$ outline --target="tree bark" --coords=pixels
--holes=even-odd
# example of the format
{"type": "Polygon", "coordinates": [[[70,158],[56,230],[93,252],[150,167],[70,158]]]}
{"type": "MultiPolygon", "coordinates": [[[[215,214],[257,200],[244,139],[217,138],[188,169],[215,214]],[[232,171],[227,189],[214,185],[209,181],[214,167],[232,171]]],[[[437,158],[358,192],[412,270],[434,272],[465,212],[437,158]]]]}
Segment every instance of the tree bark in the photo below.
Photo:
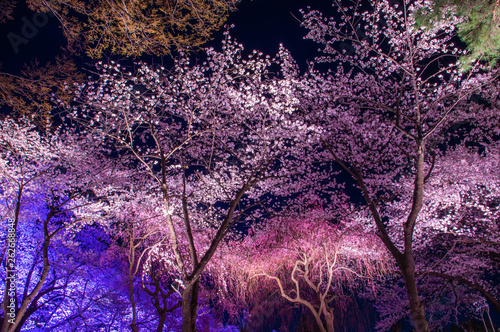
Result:
{"type": "Polygon", "coordinates": [[[163,329],[167,314],[166,311],[159,315],[159,320],[156,332],[162,332],[163,330],[163,329]]]}
{"type": "Polygon", "coordinates": [[[405,285],[408,295],[411,315],[413,324],[416,332],[430,332],[425,314],[425,310],[424,306],[419,297],[417,288],[416,284],[415,271],[415,266],[412,252],[411,255],[405,255],[405,262],[403,262],[403,266],[400,266],[405,282],[405,285]]]}
{"type": "MultiPolygon", "coordinates": [[[[425,157],[425,143],[421,141],[417,143],[417,149],[416,170],[413,195],[412,206],[409,216],[403,226],[404,232],[404,253],[397,262],[403,275],[408,296],[412,321],[415,328],[416,332],[430,332],[425,314],[425,308],[419,297],[416,283],[415,270],[415,262],[412,248],[413,244],[413,234],[416,221],[423,204],[424,171],[425,157]]],[[[419,130],[419,137],[421,136],[419,130]]]]}
{"type": "Polygon", "coordinates": [[[326,312],[328,313],[324,313],[326,323],[327,331],[328,332],[335,332],[334,329],[334,314],[331,312],[326,312]]]}
{"type": "Polygon", "coordinates": [[[137,310],[134,295],[133,281],[134,275],[133,270],[135,266],[135,251],[134,238],[134,234],[132,233],[129,240],[130,241],[129,246],[130,244],[129,253],[130,253],[129,258],[128,284],[129,288],[129,298],[132,308],[132,321],[130,325],[132,332],[138,332],[137,323],[137,310]]]}
{"type": "Polygon", "coordinates": [[[197,314],[198,306],[199,286],[199,279],[198,279],[194,282],[193,286],[191,298],[191,319],[193,323],[194,329],[195,331],[196,329],[197,314]]]}
{"type": "MultiPolygon", "coordinates": [[[[227,231],[231,226],[231,222],[235,211],[240,200],[248,189],[252,186],[247,182],[238,192],[235,198],[231,201],[229,209],[222,224],[219,228],[210,245],[210,246],[201,259],[194,267],[193,272],[188,277],[186,272],[183,273],[185,286],[182,296],[182,332],[196,332],[197,306],[199,287],[199,279],[205,267],[215,252],[219,244],[224,237],[227,231]]],[[[169,217],[169,225],[171,225],[171,235],[174,243],[177,243],[175,230],[170,216],[169,217]]],[[[178,247],[174,247],[174,253],[177,249],[178,255],[178,261],[180,266],[182,263],[178,249],[178,247]]],[[[186,271],[183,264],[182,266],[181,270],[186,271]]]]}
{"type": "Polygon", "coordinates": [[[196,332],[197,305],[198,297],[198,289],[199,285],[197,281],[190,284],[186,285],[182,294],[182,332],[196,332]]]}

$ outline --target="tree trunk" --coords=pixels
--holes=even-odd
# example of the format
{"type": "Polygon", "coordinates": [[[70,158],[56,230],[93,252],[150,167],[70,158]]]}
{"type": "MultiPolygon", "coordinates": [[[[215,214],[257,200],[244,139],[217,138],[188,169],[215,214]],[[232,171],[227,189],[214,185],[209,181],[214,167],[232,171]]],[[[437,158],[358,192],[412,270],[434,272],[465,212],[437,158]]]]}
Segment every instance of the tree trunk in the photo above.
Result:
{"type": "Polygon", "coordinates": [[[329,313],[325,313],[325,318],[326,322],[327,332],[334,332],[334,314],[331,312],[327,312],[329,313]]]}
{"type": "Polygon", "coordinates": [[[198,278],[194,284],[193,283],[193,288],[191,298],[191,313],[192,317],[191,317],[195,330],[196,330],[197,313],[198,307],[199,286],[199,280],[198,278]]]}
{"type": "Polygon", "coordinates": [[[403,226],[404,234],[404,253],[401,253],[394,244],[388,234],[378,210],[375,202],[370,196],[370,194],[364,182],[362,172],[349,169],[342,161],[338,159],[330,147],[329,149],[332,155],[339,164],[356,179],[359,185],[373,217],[381,239],[386,247],[396,260],[404,279],[407,292],[409,298],[411,315],[414,326],[417,332],[430,332],[425,315],[425,309],[423,304],[419,299],[415,275],[415,263],[412,248],[415,223],[423,204],[424,187],[425,177],[424,173],[425,157],[425,142],[421,140],[421,134],[419,134],[419,141],[417,141],[417,146],[416,171],[414,183],[412,206],[406,221],[403,226]]]}
{"type": "Polygon", "coordinates": [[[328,332],[325,328],[323,323],[321,319],[321,312],[317,312],[313,306],[312,305],[312,304],[306,301],[301,300],[300,302],[296,302],[302,304],[310,310],[310,311],[313,315],[317,323],[320,330],[320,332],[328,332]]]}
{"type": "Polygon", "coordinates": [[[419,298],[418,292],[416,284],[415,269],[415,265],[412,252],[411,252],[404,255],[404,261],[400,267],[401,271],[402,271],[409,300],[410,308],[411,315],[413,324],[416,332],[430,332],[425,314],[425,309],[423,304],[419,298]]]}
{"type": "Polygon", "coordinates": [[[159,320],[156,332],[162,332],[163,330],[163,329],[167,314],[166,311],[159,315],[159,320]]]}
{"type": "Polygon", "coordinates": [[[186,285],[184,290],[182,294],[182,332],[196,332],[197,305],[198,297],[198,292],[199,282],[197,281],[193,283],[186,285]]]}
{"type": "Polygon", "coordinates": [[[137,310],[135,301],[134,296],[134,290],[133,283],[134,275],[133,271],[135,264],[135,254],[134,237],[132,234],[130,237],[130,246],[129,265],[128,278],[129,294],[129,298],[132,308],[132,321],[130,325],[132,332],[138,332],[137,323],[137,310]]]}
{"type": "Polygon", "coordinates": [[[391,328],[391,332],[401,332],[402,330],[402,326],[399,324],[393,324],[391,328]]]}
{"type": "Polygon", "coordinates": [[[414,229],[418,215],[423,205],[424,187],[425,177],[424,173],[425,157],[425,144],[421,139],[421,129],[419,126],[419,140],[417,140],[417,150],[418,154],[416,160],[416,171],[414,183],[413,197],[411,210],[406,222],[403,224],[404,234],[404,253],[395,257],[402,273],[405,283],[407,293],[409,300],[410,310],[413,324],[416,332],[430,332],[425,315],[425,309],[423,304],[419,298],[415,274],[415,262],[413,252],[413,237],[414,229]]]}
{"type": "Polygon", "coordinates": [[[137,312],[136,305],[134,297],[133,280],[133,276],[129,274],[128,280],[129,284],[129,298],[132,308],[132,321],[130,325],[132,332],[137,332],[139,331],[137,327],[137,312]]]}

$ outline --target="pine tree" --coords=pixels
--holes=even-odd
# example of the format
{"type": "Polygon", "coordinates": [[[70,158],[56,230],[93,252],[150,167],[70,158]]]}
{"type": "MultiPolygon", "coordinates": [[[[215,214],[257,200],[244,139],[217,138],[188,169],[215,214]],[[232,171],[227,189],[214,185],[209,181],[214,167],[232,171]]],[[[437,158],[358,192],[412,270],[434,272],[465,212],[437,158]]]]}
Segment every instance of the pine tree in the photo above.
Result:
{"type": "Polygon", "coordinates": [[[488,62],[490,66],[495,66],[500,55],[500,0],[435,0],[432,11],[421,11],[418,16],[417,23],[418,26],[428,26],[445,18],[453,15],[463,19],[462,22],[457,24],[458,34],[462,41],[466,43],[469,53],[461,58],[465,70],[471,67],[476,60],[483,60],[488,62]]]}

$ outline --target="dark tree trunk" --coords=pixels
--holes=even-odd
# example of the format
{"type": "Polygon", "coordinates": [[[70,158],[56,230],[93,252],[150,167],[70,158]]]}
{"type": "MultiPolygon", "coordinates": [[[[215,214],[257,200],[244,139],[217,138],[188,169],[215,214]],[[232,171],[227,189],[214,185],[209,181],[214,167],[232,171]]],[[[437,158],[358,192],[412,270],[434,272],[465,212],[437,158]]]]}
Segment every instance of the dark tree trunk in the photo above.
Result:
{"type": "Polygon", "coordinates": [[[163,330],[163,329],[167,314],[165,310],[159,317],[159,320],[156,332],[162,332],[163,330]]]}
{"type": "Polygon", "coordinates": [[[411,315],[412,321],[416,332],[430,332],[425,314],[425,310],[424,306],[419,297],[417,288],[416,284],[415,269],[415,265],[412,253],[403,255],[405,256],[405,260],[400,267],[405,283],[406,290],[408,295],[411,315]]]}
{"type": "Polygon", "coordinates": [[[193,285],[193,289],[191,297],[191,313],[192,317],[191,318],[194,323],[195,330],[196,328],[197,314],[198,305],[199,285],[199,278],[193,285]]]}
{"type": "Polygon", "coordinates": [[[399,324],[393,324],[391,328],[391,332],[401,332],[402,330],[402,326],[399,324]]]}
{"type": "MultiPolygon", "coordinates": [[[[412,206],[409,216],[403,226],[404,232],[404,245],[405,249],[403,255],[395,256],[404,278],[409,301],[411,315],[413,324],[415,328],[416,332],[430,332],[425,315],[425,309],[424,305],[419,298],[415,274],[415,262],[413,252],[413,237],[414,229],[418,215],[423,205],[424,186],[425,178],[424,174],[425,156],[425,145],[423,141],[417,141],[417,150],[418,154],[416,160],[416,172],[415,176],[412,206]]],[[[419,137],[421,136],[419,128],[419,137]]]]}
{"type": "Polygon", "coordinates": [[[182,295],[182,332],[196,332],[197,305],[198,298],[198,294],[199,282],[197,281],[193,283],[186,285],[182,295]]]}

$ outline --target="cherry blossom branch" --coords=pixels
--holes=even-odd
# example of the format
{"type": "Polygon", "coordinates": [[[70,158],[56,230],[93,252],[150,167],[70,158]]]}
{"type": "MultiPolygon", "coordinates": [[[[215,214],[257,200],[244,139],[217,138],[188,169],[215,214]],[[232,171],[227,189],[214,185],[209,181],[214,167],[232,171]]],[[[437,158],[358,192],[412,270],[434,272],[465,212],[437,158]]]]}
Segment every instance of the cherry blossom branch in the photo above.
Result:
{"type": "Polygon", "coordinates": [[[416,273],[419,275],[427,275],[441,278],[447,280],[452,281],[456,281],[467,286],[476,290],[482,295],[492,304],[496,311],[500,313],[500,302],[489,292],[480,285],[472,282],[464,278],[459,276],[455,276],[443,273],[432,271],[424,271],[416,273]]]}

